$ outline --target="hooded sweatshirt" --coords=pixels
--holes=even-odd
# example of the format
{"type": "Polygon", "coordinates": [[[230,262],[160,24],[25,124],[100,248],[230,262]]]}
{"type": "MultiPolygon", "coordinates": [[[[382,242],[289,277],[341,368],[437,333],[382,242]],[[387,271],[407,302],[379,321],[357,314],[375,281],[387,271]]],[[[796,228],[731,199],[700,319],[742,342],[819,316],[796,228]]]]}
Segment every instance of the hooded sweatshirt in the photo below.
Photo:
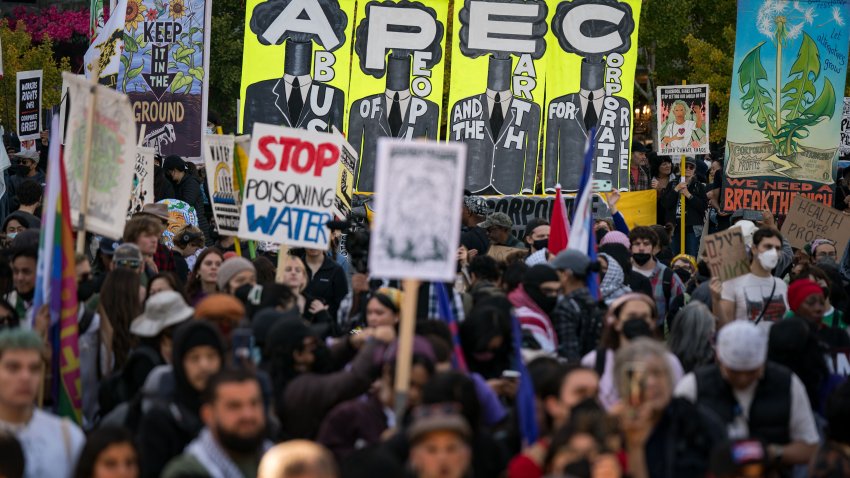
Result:
{"type": "MultiPolygon", "coordinates": [[[[542,264],[534,266],[527,271],[522,284],[509,294],[508,298],[514,308],[524,334],[530,334],[536,343],[530,350],[523,350],[524,355],[544,353],[553,355],[557,352],[558,342],[557,335],[549,317],[557,302],[556,298],[547,297],[540,291],[540,285],[544,282],[558,282],[559,279],[554,269],[547,265],[542,264]]],[[[523,341],[524,349],[527,341],[523,341]]]]}
{"type": "MultiPolygon", "coordinates": [[[[174,333],[172,366],[171,374],[174,385],[174,393],[170,400],[160,401],[147,412],[141,422],[138,435],[140,456],[145,457],[140,462],[142,477],[158,477],[169,460],[180,454],[183,450],[197,435],[203,427],[199,414],[201,403],[201,391],[197,390],[189,383],[183,364],[185,356],[193,349],[200,346],[211,346],[218,352],[222,366],[225,362],[225,347],[223,339],[217,329],[211,323],[201,320],[192,320],[180,325],[174,333]]],[[[167,377],[162,377],[162,381],[168,381],[167,377]]]]}

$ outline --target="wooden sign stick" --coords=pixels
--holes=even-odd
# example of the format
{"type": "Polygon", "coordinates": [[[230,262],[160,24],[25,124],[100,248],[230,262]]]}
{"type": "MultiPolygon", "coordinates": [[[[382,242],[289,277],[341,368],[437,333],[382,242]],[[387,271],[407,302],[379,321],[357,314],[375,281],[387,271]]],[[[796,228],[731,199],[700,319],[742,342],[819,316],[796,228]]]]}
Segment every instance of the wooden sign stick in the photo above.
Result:
{"type": "Polygon", "coordinates": [[[416,319],[416,314],[420,279],[406,279],[402,281],[403,293],[403,301],[402,299],[395,376],[395,414],[398,419],[403,417],[408,401],[413,349],[413,341],[416,319]]]}
{"type": "Polygon", "coordinates": [[[289,247],[285,245],[281,244],[278,252],[276,273],[275,280],[276,283],[283,284],[284,280],[284,268],[285,262],[289,254],[289,247]]]}

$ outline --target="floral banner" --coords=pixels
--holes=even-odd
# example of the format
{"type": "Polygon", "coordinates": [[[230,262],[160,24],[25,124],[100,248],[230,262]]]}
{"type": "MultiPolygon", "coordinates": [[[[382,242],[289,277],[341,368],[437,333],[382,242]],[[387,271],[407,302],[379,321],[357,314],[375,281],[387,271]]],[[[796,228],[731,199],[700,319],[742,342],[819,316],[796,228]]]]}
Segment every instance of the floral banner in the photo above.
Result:
{"type": "Polygon", "coordinates": [[[131,101],[136,122],[147,126],[143,145],[154,148],[161,155],[178,155],[197,162],[202,161],[202,138],[206,126],[208,83],[210,4],[202,0],[127,0],[124,39],[124,48],[116,88],[127,94],[131,101]]]}
{"type": "Polygon", "coordinates": [[[726,212],[746,208],[759,210],[769,208],[774,214],[785,215],[794,197],[799,194],[830,206],[833,202],[834,174],[839,149],[843,95],[847,68],[850,10],[848,3],[829,0],[805,0],[790,2],[771,0],[748,1],[740,0],[738,4],[737,36],[728,127],[723,198],[723,206],[726,212]]]}

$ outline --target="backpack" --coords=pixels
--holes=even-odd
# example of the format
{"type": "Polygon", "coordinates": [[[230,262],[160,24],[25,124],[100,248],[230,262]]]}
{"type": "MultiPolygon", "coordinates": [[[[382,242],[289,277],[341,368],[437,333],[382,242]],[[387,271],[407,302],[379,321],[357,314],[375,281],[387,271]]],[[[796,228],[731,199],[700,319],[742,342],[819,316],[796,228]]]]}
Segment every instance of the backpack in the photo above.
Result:
{"type": "Polygon", "coordinates": [[[143,346],[133,350],[128,357],[126,365],[122,368],[112,372],[100,382],[98,392],[99,414],[101,417],[106,415],[120,404],[130,401],[137,395],[138,390],[131,390],[130,377],[126,370],[139,360],[147,360],[155,364],[161,364],[162,360],[159,353],[149,347],[143,346]]]}

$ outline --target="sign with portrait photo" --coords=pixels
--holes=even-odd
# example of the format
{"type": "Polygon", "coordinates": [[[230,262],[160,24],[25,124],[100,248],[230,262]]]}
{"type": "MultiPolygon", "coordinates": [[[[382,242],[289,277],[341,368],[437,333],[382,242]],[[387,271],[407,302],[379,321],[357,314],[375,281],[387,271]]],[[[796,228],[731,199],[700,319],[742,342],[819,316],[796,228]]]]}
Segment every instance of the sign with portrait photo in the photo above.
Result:
{"type": "Polygon", "coordinates": [[[692,156],[709,154],[709,84],[701,85],[661,86],[657,87],[657,107],[658,135],[657,142],[659,155],[668,156],[692,156]]]}

